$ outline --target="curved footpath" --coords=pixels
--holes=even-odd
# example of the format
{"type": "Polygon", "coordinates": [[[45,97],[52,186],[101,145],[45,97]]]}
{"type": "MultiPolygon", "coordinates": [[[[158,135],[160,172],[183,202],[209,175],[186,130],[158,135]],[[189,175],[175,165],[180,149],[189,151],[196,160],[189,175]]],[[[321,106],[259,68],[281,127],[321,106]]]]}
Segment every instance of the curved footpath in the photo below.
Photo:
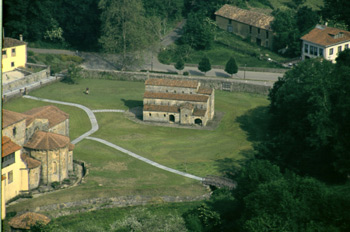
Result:
{"type": "Polygon", "coordinates": [[[124,112],[124,110],[113,110],[109,109],[105,110],[95,110],[93,111],[88,108],[84,106],[79,104],[59,101],[54,100],[46,99],[26,95],[22,97],[29,99],[41,101],[52,103],[59,104],[76,107],[84,110],[87,114],[91,123],[92,129],[72,141],[73,144],[75,144],[86,138],[87,139],[99,142],[115,149],[126,154],[151,165],[158,168],[189,178],[201,181],[203,181],[203,177],[198,177],[193,175],[176,170],[165,166],[143,157],[121,147],[100,138],[90,137],[90,135],[96,132],[99,128],[96,117],[95,118],[94,112],[124,112]]]}

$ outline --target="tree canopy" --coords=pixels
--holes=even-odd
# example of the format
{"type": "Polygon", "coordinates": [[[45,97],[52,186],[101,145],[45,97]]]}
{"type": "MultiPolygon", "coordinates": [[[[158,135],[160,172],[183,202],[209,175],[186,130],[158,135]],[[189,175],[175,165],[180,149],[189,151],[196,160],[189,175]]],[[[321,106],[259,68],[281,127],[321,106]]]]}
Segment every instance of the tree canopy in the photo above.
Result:
{"type": "Polygon", "coordinates": [[[235,57],[231,57],[228,61],[225,66],[225,72],[226,72],[232,75],[238,72],[238,67],[234,58],[235,57]]]}
{"type": "Polygon", "coordinates": [[[200,71],[205,73],[211,70],[211,65],[210,61],[207,57],[203,57],[199,63],[198,66],[198,68],[200,71]]]}

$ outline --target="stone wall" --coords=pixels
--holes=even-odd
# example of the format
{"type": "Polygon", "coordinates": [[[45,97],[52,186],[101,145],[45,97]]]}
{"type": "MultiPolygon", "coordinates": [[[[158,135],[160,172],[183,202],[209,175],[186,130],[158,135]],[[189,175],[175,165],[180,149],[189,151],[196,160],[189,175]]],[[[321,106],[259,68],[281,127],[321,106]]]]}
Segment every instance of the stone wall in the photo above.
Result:
{"type": "Polygon", "coordinates": [[[5,128],[3,128],[2,133],[3,136],[5,136],[9,137],[12,141],[21,146],[23,146],[25,142],[26,126],[26,121],[24,118],[23,120],[13,124],[5,128]]]}
{"type": "Polygon", "coordinates": [[[82,71],[83,78],[100,79],[116,80],[133,81],[140,81],[144,82],[148,77],[155,78],[178,79],[183,79],[196,80],[200,81],[203,86],[209,87],[220,90],[224,90],[234,92],[243,92],[260,94],[267,95],[272,86],[272,83],[266,83],[266,85],[257,84],[242,80],[237,80],[225,78],[214,78],[210,77],[190,76],[175,75],[163,74],[135,72],[109,71],[99,70],[87,70],[82,71]],[[228,88],[223,88],[223,83],[227,83],[228,88]]]}
{"type": "Polygon", "coordinates": [[[41,119],[37,118],[39,119],[34,119],[34,121],[30,124],[27,126],[26,131],[26,141],[24,142],[27,142],[37,130],[44,131],[48,131],[49,125],[48,119],[41,119]]]}
{"type": "Polygon", "coordinates": [[[66,119],[66,120],[50,128],[49,127],[49,132],[50,132],[63,135],[69,137],[69,119],[66,119]]]}
{"type": "Polygon", "coordinates": [[[31,169],[28,170],[29,174],[29,190],[35,189],[39,186],[40,180],[41,169],[41,165],[35,168],[31,169]]]}

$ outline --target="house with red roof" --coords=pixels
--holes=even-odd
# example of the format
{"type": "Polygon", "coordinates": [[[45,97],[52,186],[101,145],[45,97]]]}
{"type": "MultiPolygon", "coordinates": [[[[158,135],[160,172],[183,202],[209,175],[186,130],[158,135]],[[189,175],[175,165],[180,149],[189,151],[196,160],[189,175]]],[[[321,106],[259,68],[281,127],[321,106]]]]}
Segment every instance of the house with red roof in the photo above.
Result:
{"type": "Polygon", "coordinates": [[[331,27],[327,27],[326,25],[316,25],[316,27],[308,33],[301,38],[302,42],[302,60],[319,57],[322,57],[335,63],[335,59],[338,57],[338,53],[346,49],[349,49],[350,45],[350,32],[343,30],[331,27]]]}

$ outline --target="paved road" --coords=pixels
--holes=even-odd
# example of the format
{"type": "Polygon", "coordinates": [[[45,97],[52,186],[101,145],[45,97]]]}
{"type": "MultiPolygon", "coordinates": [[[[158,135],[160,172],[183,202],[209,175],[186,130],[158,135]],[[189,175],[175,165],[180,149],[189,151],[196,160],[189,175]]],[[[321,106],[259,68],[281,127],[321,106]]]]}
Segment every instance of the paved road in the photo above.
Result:
{"type": "MultiPolygon", "coordinates": [[[[186,173],[170,168],[165,166],[143,157],[123,148],[119,146],[102,139],[93,137],[90,137],[90,135],[96,132],[99,128],[96,118],[93,111],[88,108],[84,106],[79,104],[59,101],[47,99],[39,98],[27,95],[24,96],[24,98],[41,101],[58,104],[66,105],[70,106],[77,107],[84,110],[87,114],[91,123],[92,129],[80,136],[76,139],[72,141],[73,145],[77,143],[84,139],[87,139],[96,141],[106,145],[126,154],[160,169],[174,173],[185,177],[201,181],[203,180],[203,178],[186,173]]],[[[99,110],[98,112],[111,112],[110,108],[109,110],[99,110]]],[[[123,110],[115,110],[114,112],[123,112],[123,110]]]]}

